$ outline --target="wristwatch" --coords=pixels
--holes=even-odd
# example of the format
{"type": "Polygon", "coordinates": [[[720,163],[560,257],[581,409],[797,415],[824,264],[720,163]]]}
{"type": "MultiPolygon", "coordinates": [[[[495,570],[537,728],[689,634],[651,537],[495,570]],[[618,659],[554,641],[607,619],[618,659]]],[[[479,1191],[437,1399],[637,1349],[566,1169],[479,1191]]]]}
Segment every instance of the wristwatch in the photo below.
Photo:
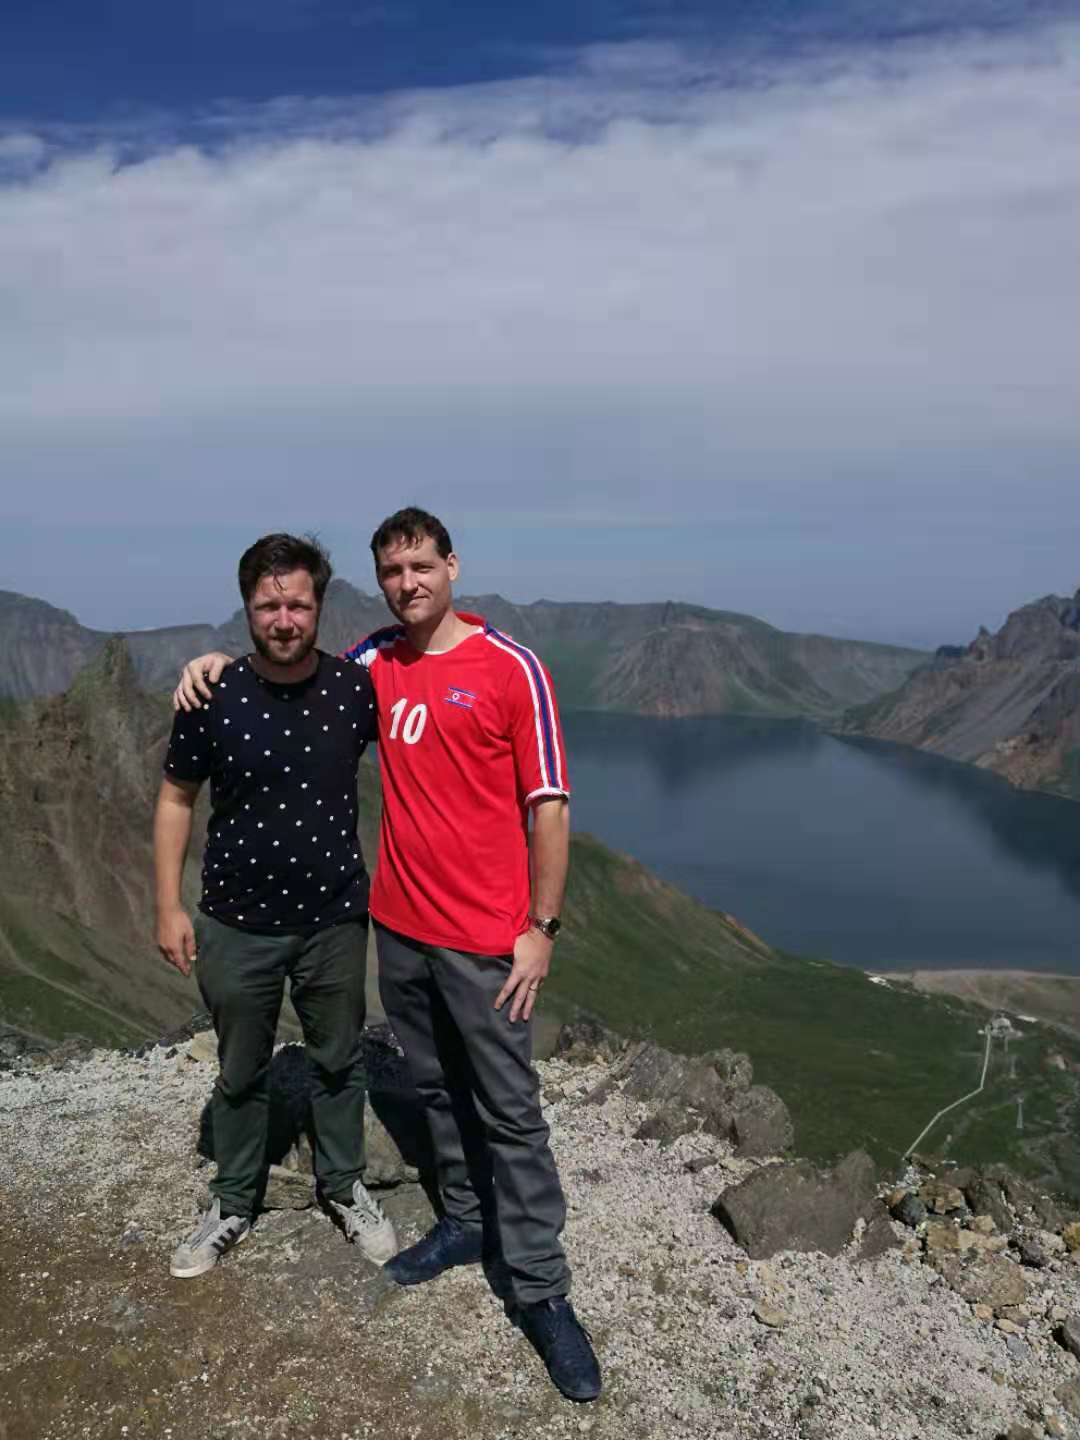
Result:
{"type": "Polygon", "coordinates": [[[529,920],[531,928],[535,928],[547,938],[554,941],[561,929],[561,921],[559,917],[545,917],[530,915],[529,920]]]}

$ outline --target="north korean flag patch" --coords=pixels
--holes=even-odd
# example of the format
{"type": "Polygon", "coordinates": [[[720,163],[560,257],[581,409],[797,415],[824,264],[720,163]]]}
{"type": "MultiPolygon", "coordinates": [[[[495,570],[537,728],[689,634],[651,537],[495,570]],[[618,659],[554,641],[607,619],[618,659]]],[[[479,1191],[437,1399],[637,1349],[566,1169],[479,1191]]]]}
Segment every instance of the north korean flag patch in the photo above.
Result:
{"type": "Polygon", "coordinates": [[[444,697],[444,702],[464,708],[472,709],[477,698],[473,692],[457,687],[449,686],[444,697]]]}

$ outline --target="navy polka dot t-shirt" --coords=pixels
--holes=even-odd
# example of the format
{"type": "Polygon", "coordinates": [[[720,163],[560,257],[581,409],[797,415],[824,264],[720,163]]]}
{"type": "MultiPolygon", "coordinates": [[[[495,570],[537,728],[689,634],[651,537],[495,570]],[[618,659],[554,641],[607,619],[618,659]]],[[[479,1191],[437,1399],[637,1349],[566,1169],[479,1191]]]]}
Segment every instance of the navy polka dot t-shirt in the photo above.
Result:
{"type": "Polygon", "coordinates": [[[293,933],[366,917],[369,884],[357,831],[357,766],[366,744],[376,738],[375,696],[365,667],[318,652],[318,670],[306,681],[287,685],[266,681],[255,672],[248,656],[227,669],[201,710],[176,715],[163,770],[168,778],[190,782],[211,781],[211,813],[204,859],[201,909],[213,918],[239,928],[266,933],[293,933]]]}

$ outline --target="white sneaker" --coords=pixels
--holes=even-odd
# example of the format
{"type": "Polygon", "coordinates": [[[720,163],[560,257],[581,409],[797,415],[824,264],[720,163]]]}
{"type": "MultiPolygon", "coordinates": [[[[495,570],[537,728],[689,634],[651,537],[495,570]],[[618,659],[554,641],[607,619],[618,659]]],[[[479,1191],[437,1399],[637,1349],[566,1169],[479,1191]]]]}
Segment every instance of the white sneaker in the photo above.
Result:
{"type": "Polygon", "coordinates": [[[397,1252],[397,1241],[393,1225],[379,1204],[370,1194],[359,1179],[354,1183],[352,1203],[347,1205],[334,1201],[329,1202],[334,1211],[340,1216],[347,1240],[357,1244],[364,1256],[381,1266],[397,1252]]]}
{"type": "Polygon", "coordinates": [[[174,1277],[191,1278],[209,1271],[227,1250],[244,1240],[252,1228],[248,1219],[238,1216],[220,1217],[220,1199],[215,1199],[212,1206],[203,1216],[195,1230],[178,1246],[172,1257],[169,1270],[174,1277]]]}

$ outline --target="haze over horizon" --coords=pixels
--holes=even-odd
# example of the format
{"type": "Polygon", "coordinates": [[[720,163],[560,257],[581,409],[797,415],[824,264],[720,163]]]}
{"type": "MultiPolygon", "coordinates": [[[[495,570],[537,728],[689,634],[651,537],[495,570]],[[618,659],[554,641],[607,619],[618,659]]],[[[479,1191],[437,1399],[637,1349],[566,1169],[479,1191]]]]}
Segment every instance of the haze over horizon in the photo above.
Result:
{"type": "Polygon", "coordinates": [[[1080,7],[1051,0],[915,0],[887,11],[864,0],[711,7],[698,0],[559,0],[534,12],[442,1],[238,0],[173,10],[112,0],[106,23],[73,0],[19,1],[0,23],[0,586],[42,598],[105,630],[222,619],[236,608],[235,559],[256,534],[277,527],[320,532],[343,578],[372,591],[367,538],[384,513],[414,499],[444,516],[463,557],[463,593],[498,592],[513,600],[683,600],[756,615],[783,628],[926,646],[964,642],[1031,598],[1080,585],[1080,295],[1074,275],[1080,236],[1080,7]]]}

